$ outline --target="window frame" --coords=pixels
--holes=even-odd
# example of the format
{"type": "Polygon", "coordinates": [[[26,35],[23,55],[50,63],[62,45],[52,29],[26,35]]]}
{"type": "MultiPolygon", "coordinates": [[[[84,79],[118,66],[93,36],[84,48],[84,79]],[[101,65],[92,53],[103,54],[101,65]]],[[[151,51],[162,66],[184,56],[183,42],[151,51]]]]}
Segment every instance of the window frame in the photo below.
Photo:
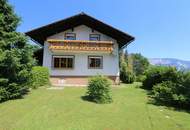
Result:
{"type": "Polygon", "coordinates": [[[103,69],[103,56],[91,55],[89,55],[88,58],[88,69],[103,69]],[[90,58],[95,58],[96,57],[100,58],[100,67],[90,67],[90,58]]]}
{"type": "Polygon", "coordinates": [[[64,40],[71,40],[66,38],[68,34],[73,34],[74,38],[75,41],[76,39],[76,33],[65,33],[64,36],[64,40]]]}
{"type": "Polygon", "coordinates": [[[89,34],[89,40],[92,41],[100,41],[101,39],[101,35],[99,34],[89,34]],[[98,36],[98,40],[91,40],[92,35],[97,35],[98,36]]]}
{"type": "MultiPolygon", "coordinates": [[[[55,69],[67,69],[65,70],[70,69],[74,69],[75,65],[75,56],[73,55],[52,55],[52,68],[55,69]],[[54,62],[54,58],[70,58],[68,57],[72,57],[73,61],[72,63],[72,67],[61,67],[60,64],[62,63],[59,63],[59,67],[55,67],[54,62]]],[[[60,62],[60,61],[59,60],[59,62],[60,62]]],[[[68,66],[68,65],[67,64],[67,66],[68,66]]]]}

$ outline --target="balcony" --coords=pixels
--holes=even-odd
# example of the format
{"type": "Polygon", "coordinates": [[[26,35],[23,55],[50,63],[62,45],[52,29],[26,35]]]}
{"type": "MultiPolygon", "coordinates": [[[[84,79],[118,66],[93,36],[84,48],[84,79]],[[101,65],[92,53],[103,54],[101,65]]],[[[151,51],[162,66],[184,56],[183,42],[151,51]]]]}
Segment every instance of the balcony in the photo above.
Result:
{"type": "Polygon", "coordinates": [[[104,52],[109,53],[113,52],[113,42],[111,41],[95,41],[79,40],[60,40],[54,39],[50,39],[46,41],[51,45],[49,45],[49,49],[52,51],[58,51],[56,50],[65,51],[81,51],[88,52],[86,51],[95,52],[104,52]]]}

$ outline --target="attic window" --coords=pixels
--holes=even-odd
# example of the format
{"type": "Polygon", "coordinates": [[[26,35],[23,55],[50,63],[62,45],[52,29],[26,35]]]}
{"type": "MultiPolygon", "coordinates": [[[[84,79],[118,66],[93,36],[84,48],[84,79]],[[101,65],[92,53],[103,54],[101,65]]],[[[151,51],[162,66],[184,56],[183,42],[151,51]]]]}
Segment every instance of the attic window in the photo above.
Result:
{"type": "Polygon", "coordinates": [[[74,33],[65,33],[65,40],[76,40],[76,34],[74,33]]]}
{"type": "Polygon", "coordinates": [[[100,41],[100,34],[90,34],[89,39],[91,41],[100,41]]]}

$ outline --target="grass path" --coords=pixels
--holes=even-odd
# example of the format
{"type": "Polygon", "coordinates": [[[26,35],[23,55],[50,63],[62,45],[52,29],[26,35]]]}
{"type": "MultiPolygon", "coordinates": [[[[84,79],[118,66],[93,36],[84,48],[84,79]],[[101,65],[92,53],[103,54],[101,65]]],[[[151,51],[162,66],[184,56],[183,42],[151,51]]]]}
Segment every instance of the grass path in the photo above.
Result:
{"type": "Polygon", "coordinates": [[[135,85],[122,85],[117,88],[113,88],[113,96],[114,102],[110,104],[101,105],[90,102],[84,101],[80,98],[85,94],[86,88],[66,88],[62,90],[48,90],[44,88],[34,90],[28,95],[23,99],[9,101],[4,103],[0,104],[0,130],[67,130],[190,130],[190,114],[185,112],[174,111],[161,106],[156,106],[147,103],[148,99],[145,91],[141,89],[133,87],[135,85]]]}

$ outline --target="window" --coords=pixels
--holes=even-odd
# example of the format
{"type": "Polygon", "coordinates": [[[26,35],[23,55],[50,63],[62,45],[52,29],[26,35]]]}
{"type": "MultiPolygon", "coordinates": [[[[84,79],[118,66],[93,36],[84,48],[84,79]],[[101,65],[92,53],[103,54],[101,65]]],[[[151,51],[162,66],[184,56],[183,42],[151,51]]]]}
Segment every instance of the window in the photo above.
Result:
{"type": "Polygon", "coordinates": [[[100,41],[100,34],[90,34],[89,40],[92,41],[100,41]]]}
{"type": "Polygon", "coordinates": [[[74,67],[74,56],[53,56],[53,67],[56,68],[68,68],[69,69],[74,67]]]}
{"type": "Polygon", "coordinates": [[[76,34],[74,33],[65,33],[65,40],[76,40],[76,34]]]}
{"type": "Polygon", "coordinates": [[[101,56],[89,56],[88,59],[88,68],[98,69],[102,69],[103,65],[103,57],[101,56]]]}

